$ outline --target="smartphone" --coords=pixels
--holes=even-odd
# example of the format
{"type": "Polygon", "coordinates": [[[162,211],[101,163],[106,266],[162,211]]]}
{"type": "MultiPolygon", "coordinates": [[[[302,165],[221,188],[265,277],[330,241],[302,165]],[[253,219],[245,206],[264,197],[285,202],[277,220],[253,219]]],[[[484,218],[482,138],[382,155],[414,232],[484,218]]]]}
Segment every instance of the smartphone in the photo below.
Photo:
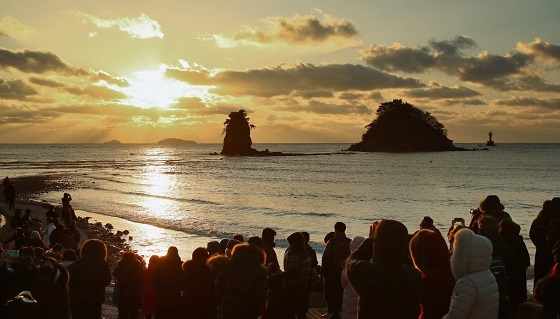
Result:
{"type": "Polygon", "coordinates": [[[463,226],[465,226],[465,222],[464,218],[454,218],[453,220],[453,224],[459,223],[463,226]]]}
{"type": "Polygon", "coordinates": [[[19,250],[6,250],[7,257],[8,256],[12,258],[16,258],[19,257],[19,250]]]}

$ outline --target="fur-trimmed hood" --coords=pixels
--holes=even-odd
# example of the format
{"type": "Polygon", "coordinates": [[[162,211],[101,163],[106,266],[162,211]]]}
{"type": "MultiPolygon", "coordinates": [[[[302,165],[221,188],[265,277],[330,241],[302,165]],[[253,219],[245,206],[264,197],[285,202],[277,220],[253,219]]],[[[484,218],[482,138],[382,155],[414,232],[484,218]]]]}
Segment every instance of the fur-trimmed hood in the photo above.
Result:
{"type": "Polygon", "coordinates": [[[462,229],[456,233],[454,239],[453,253],[451,257],[451,267],[454,278],[457,280],[467,274],[474,272],[488,269],[490,267],[492,259],[492,244],[490,240],[483,236],[477,235],[469,229],[462,229]]]}

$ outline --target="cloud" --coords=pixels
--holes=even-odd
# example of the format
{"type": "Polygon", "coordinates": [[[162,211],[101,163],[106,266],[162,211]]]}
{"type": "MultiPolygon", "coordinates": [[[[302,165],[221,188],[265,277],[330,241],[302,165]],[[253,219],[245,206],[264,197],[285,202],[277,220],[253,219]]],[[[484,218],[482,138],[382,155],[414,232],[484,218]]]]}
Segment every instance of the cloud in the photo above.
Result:
{"type": "Polygon", "coordinates": [[[369,115],[373,111],[366,106],[358,103],[354,104],[337,104],[325,103],[320,101],[312,100],[306,105],[301,105],[286,107],[281,108],[280,110],[288,111],[301,112],[306,112],[318,114],[335,114],[339,115],[350,114],[364,114],[369,115]]]}
{"type": "Polygon", "coordinates": [[[63,87],[66,86],[62,83],[44,78],[30,77],[29,80],[31,83],[36,84],[41,86],[45,86],[55,88],[63,87]]]}
{"type": "Polygon", "coordinates": [[[437,70],[456,77],[463,81],[481,84],[490,87],[497,87],[509,76],[523,75],[527,73],[530,65],[534,62],[534,56],[525,52],[514,50],[502,56],[483,51],[474,57],[465,55],[464,50],[475,47],[476,43],[468,36],[458,36],[452,40],[440,41],[433,40],[429,42],[429,46],[419,47],[407,47],[400,44],[393,44],[392,46],[376,45],[361,51],[362,58],[367,64],[382,70],[391,71],[400,71],[408,73],[421,73],[437,70]]]}
{"type": "Polygon", "coordinates": [[[534,42],[528,43],[517,43],[517,48],[519,51],[534,55],[541,60],[552,63],[553,64],[560,65],[560,46],[551,44],[539,38],[535,38],[534,42]]]}
{"type": "Polygon", "coordinates": [[[302,91],[294,90],[291,95],[295,97],[301,97],[305,99],[318,98],[326,98],[333,97],[334,95],[331,91],[325,90],[314,90],[302,91]]]}
{"type": "Polygon", "coordinates": [[[189,114],[204,115],[227,115],[234,111],[241,109],[245,109],[249,113],[251,112],[247,108],[237,104],[228,104],[208,105],[203,102],[200,98],[194,97],[185,97],[180,99],[175,103],[169,107],[176,109],[187,110],[189,114]]]}
{"type": "Polygon", "coordinates": [[[87,95],[92,97],[96,99],[109,100],[115,100],[124,99],[128,97],[123,93],[104,86],[93,85],[89,85],[83,88],[72,87],[64,89],[69,93],[77,95],[87,95]]]}
{"type": "Polygon", "coordinates": [[[463,106],[472,105],[487,105],[487,104],[484,100],[477,98],[472,98],[470,99],[452,99],[444,100],[443,103],[446,106],[450,106],[459,105],[463,106]]]}
{"type": "Polygon", "coordinates": [[[130,86],[130,84],[126,78],[120,77],[115,77],[104,71],[93,71],[92,74],[92,80],[95,81],[105,81],[106,83],[116,85],[120,87],[126,87],[130,86]]]}
{"type": "Polygon", "coordinates": [[[461,86],[448,87],[442,86],[436,82],[431,82],[429,87],[425,89],[414,89],[406,91],[405,95],[410,97],[419,98],[442,99],[450,99],[472,97],[482,95],[479,92],[469,88],[461,86]]]}
{"type": "Polygon", "coordinates": [[[20,22],[14,18],[10,16],[4,16],[0,21],[0,36],[3,35],[11,38],[18,39],[25,39],[32,34],[36,31],[31,27],[24,25],[20,22]]]}
{"type": "Polygon", "coordinates": [[[27,50],[17,50],[13,51],[5,48],[0,48],[0,69],[8,69],[12,68],[27,73],[34,73],[41,74],[50,72],[54,72],[69,75],[88,75],[89,73],[82,69],[74,67],[66,63],[57,55],[47,51],[27,50]]]}
{"type": "Polygon", "coordinates": [[[345,92],[338,96],[339,99],[351,101],[354,100],[358,100],[364,98],[364,94],[361,93],[345,92]]]}
{"type": "MultiPolygon", "coordinates": [[[[84,19],[84,23],[88,22],[93,23],[97,28],[106,29],[117,28],[121,31],[129,34],[133,38],[145,39],[148,38],[158,38],[163,39],[164,35],[158,22],[152,19],[147,15],[143,13],[138,17],[134,18],[125,17],[110,20],[108,19],[102,19],[86,13],[78,11],[76,11],[71,13],[84,19]]],[[[90,33],[90,36],[95,36],[97,33],[90,33]]]]}
{"type": "Polygon", "coordinates": [[[183,71],[175,69],[174,71],[167,70],[165,75],[181,80],[188,79],[190,85],[214,85],[212,91],[217,94],[239,96],[247,95],[265,97],[271,97],[285,95],[289,95],[294,91],[302,92],[307,91],[346,91],[350,90],[363,91],[391,88],[416,88],[425,86],[419,80],[411,78],[404,78],[365,66],[352,64],[328,64],[318,65],[297,63],[283,64],[276,67],[257,69],[242,71],[229,70],[213,73],[206,71],[194,72],[190,70],[183,71]]]}
{"type": "Polygon", "coordinates": [[[27,100],[28,96],[37,94],[37,92],[30,86],[25,83],[21,80],[9,80],[5,81],[2,79],[0,79],[0,99],[27,100]]]}
{"type": "Polygon", "coordinates": [[[290,18],[278,17],[271,17],[261,20],[265,25],[259,28],[245,27],[241,30],[229,35],[215,34],[207,36],[200,36],[201,39],[215,42],[220,48],[227,48],[244,45],[260,46],[273,44],[296,45],[315,45],[321,43],[335,43],[344,47],[355,46],[361,45],[361,41],[357,39],[358,33],[352,21],[340,18],[336,18],[317,10],[321,17],[310,15],[301,16],[297,14],[290,18]]]}
{"type": "Polygon", "coordinates": [[[552,110],[560,110],[560,98],[546,98],[524,97],[516,97],[506,100],[499,100],[494,102],[498,105],[517,106],[524,107],[528,107],[532,106],[539,107],[552,110]]]}

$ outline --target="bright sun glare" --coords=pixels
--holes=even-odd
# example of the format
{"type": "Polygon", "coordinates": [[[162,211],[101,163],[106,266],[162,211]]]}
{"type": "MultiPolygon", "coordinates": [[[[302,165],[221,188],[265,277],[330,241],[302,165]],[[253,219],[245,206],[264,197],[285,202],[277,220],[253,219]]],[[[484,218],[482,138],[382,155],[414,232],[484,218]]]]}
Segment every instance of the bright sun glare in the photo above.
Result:
{"type": "Polygon", "coordinates": [[[209,87],[195,86],[189,85],[188,83],[172,79],[166,78],[164,74],[167,66],[162,64],[158,70],[140,71],[134,72],[129,79],[130,86],[122,90],[129,98],[123,102],[136,106],[144,108],[157,107],[161,107],[166,108],[175,103],[182,97],[197,97],[203,99],[208,98],[208,91],[209,87]]]}

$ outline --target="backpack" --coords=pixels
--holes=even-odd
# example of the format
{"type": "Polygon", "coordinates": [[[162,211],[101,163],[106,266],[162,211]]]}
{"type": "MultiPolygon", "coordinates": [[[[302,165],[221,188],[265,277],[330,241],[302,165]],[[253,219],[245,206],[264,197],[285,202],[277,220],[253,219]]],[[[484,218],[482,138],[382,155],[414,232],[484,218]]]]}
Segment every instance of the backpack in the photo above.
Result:
{"type": "Polygon", "coordinates": [[[500,259],[496,259],[491,262],[490,270],[494,276],[498,285],[499,295],[499,306],[498,319],[509,319],[513,318],[510,309],[510,303],[508,293],[508,287],[509,277],[505,267],[503,263],[500,259]]]}

